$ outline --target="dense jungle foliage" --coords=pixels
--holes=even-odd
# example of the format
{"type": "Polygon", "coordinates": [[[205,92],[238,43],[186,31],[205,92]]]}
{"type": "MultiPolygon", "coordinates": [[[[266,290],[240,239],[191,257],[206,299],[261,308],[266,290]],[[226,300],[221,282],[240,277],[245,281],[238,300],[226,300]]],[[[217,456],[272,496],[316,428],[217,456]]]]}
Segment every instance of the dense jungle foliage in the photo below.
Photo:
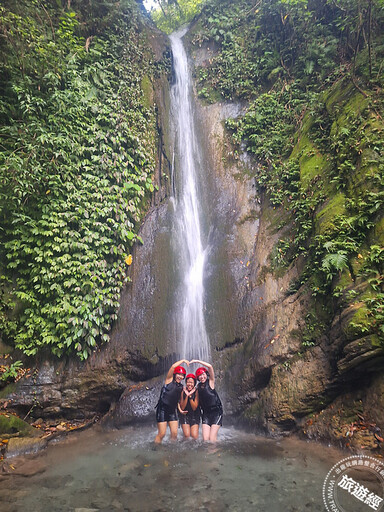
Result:
{"type": "MultiPolygon", "coordinates": [[[[373,344],[384,343],[384,222],[383,218],[384,180],[383,150],[384,146],[384,78],[384,2],[380,0],[208,0],[192,29],[192,44],[197,48],[209,48],[211,58],[195,70],[199,97],[208,102],[238,100],[248,107],[240,118],[227,120],[226,125],[232,135],[235,146],[234,158],[239,158],[244,149],[254,155],[257,162],[256,180],[261,190],[265,190],[273,208],[285,208],[285,220],[277,228],[283,233],[271,254],[270,271],[282,271],[294,262],[304,262],[300,280],[292,282],[287,294],[294,293],[302,286],[309,287],[314,298],[328,313],[349,307],[355,311],[347,334],[351,339],[371,335],[373,344]]],[[[312,334],[304,341],[307,346],[314,345],[321,331],[322,319],[316,314],[308,323],[312,334]]]]}
{"type": "Polygon", "coordinates": [[[204,0],[184,0],[180,1],[176,0],[158,0],[151,5],[151,16],[158,28],[168,34],[172,33],[183,25],[190,22],[193,18],[193,17],[199,13],[204,2],[204,0]]]}
{"type": "Polygon", "coordinates": [[[162,65],[154,61],[140,17],[139,6],[134,0],[3,0],[0,7],[0,248],[0,328],[3,341],[14,345],[28,355],[36,354],[38,350],[45,349],[55,354],[75,353],[83,360],[101,343],[108,341],[111,327],[116,318],[122,286],[128,281],[127,270],[132,261],[131,247],[137,241],[138,224],[153,190],[152,175],[154,166],[155,116],[154,108],[143,93],[162,65]]]}

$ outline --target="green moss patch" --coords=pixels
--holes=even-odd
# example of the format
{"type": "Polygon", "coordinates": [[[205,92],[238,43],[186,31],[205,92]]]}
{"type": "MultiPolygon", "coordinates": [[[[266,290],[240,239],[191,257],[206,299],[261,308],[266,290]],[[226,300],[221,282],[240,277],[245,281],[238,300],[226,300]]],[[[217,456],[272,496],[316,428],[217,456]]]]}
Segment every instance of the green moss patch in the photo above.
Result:
{"type": "Polygon", "coordinates": [[[384,217],[380,219],[375,226],[374,231],[375,238],[376,238],[378,242],[382,245],[384,245],[384,217]]]}
{"type": "MultiPolygon", "coordinates": [[[[324,172],[327,167],[327,162],[324,156],[312,145],[312,147],[309,151],[305,151],[302,156],[299,160],[300,166],[300,173],[301,183],[304,190],[308,189],[312,180],[318,175],[324,172]]],[[[303,140],[308,141],[308,145],[310,148],[311,144],[307,136],[306,135],[303,140]]]]}
{"type": "Polygon", "coordinates": [[[321,234],[333,232],[335,229],[335,218],[341,215],[345,212],[345,195],[340,192],[326,202],[323,208],[317,213],[316,218],[316,231],[321,234]]]}
{"type": "Polygon", "coordinates": [[[356,310],[351,319],[344,329],[344,332],[348,340],[352,340],[365,335],[371,333],[372,329],[372,319],[369,314],[369,311],[365,304],[361,303],[358,307],[357,305],[356,310]]]}
{"type": "Polygon", "coordinates": [[[12,414],[0,413],[0,435],[4,436],[18,434],[23,437],[29,436],[36,437],[40,435],[40,431],[36,429],[20,418],[12,414]]]}
{"type": "Polygon", "coordinates": [[[340,82],[326,94],[323,96],[324,100],[327,110],[330,115],[334,115],[335,111],[339,105],[345,102],[350,98],[353,93],[355,89],[352,83],[348,83],[344,80],[340,82]]]}
{"type": "Polygon", "coordinates": [[[153,87],[150,79],[148,75],[144,75],[141,81],[141,86],[143,93],[143,104],[145,108],[151,108],[153,104],[154,99],[153,98],[153,87]]]}

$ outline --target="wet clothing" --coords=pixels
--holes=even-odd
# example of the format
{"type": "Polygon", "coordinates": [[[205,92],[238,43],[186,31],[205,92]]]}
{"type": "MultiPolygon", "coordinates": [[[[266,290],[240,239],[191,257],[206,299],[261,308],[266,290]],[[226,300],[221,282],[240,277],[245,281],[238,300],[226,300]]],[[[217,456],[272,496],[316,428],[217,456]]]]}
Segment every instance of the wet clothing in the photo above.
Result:
{"type": "Polygon", "coordinates": [[[201,407],[204,412],[208,412],[219,408],[222,409],[222,404],[217,392],[216,389],[212,389],[209,384],[208,379],[204,384],[200,382],[198,386],[199,398],[201,407]]]}
{"type": "MultiPolygon", "coordinates": [[[[180,424],[187,424],[191,426],[196,424],[199,425],[201,416],[201,412],[200,407],[199,405],[194,411],[190,403],[190,399],[188,397],[187,404],[184,410],[188,410],[187,414],[183,414],[178,411],[178,415],[180,424]]],[[[196,392],[195,391],[191,396],[191,397],[194,401],[196,396],[196,392]]]]}
{"type": "Polygon", "coordinates": [[[221,401],[215,389],[212,389],[209,385],[208,379],[204,384],[200,382],[198,388],[199,396],[199,400],[202,411],[202,424],[215,425],[222,425],[223,410],[221,401]]]}
{"type": "Polygon", "coordinates": [[[156,420],[158,423],[165,422],[173,421],[177,421],[177,414],[176,410],[171,410],[164,406],[161,407],[157,406],[156,411],[156,420]]]}
{"type": "Polygon", "coordinates": [[[161,391],[159,400],[156,406],[156,421],[159,422],[177,421],[177,413],[176,411],[178,402],[180,398],[183,387],[184,386],[180,383],[175,382],[177,381],[173,381],[168,384],[163,386],[161,391]]]}
{"type": "Polygon", "coordinates": [[[202,420],[202,424],[206,424],[210,426],[215,425],[222,425],[223,412],[222,409],[220,410],[214,411],[207,413],[203,413],[202,420]]]}

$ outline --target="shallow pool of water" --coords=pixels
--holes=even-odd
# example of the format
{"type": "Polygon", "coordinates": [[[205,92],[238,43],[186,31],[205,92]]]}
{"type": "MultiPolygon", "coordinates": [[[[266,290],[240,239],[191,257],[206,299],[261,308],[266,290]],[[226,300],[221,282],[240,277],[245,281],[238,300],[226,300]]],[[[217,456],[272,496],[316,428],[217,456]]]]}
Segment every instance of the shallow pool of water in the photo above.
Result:
{"type": "Polygon", "coordinates": [[[331,466],[345,455],[336,449],[292,439],[272,440],[230,428],[221,428],[219,441],[215,446],[199,442],[178,440],[175,444],[166,440],[160,447],[153,444],[155,428],[148,426],[136,427],[118,431],[101,432],[96,429],[69,436],[66,440],[50,446],[42,453],[22,459],[8,460],[18,470],[24,464],[32,465],[35,475],[27,477],[13,474],[0,479],[1,512],[9,512],[108,511],[155,512],[193,510],[214,512],[229,511],[285,512],[324,511],[322,488],[325,477],[331,466]]]}

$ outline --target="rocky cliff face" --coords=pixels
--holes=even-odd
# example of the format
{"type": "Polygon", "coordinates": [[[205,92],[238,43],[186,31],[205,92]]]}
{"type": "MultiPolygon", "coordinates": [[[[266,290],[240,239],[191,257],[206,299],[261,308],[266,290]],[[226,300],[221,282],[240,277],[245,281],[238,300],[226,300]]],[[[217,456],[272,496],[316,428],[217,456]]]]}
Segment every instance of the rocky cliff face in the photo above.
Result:
{"type": "MultiPolygon", "coordinates": [[[[272,206],[265,195],[258,191],[252,177],[252,165],[245,156],[235,160],[223,126],[223,119],[238,115],[234,105],[217,103],[200,106],[199,114],[202,122],[203,136],[212,166],[217,196],[219,225],[227,226],[226,240],[221,249],[226,256],[226,270],[232,291],[224,321],[232,323],[224,336],[215,340],[216,358],[221,370],[221,388],[226,389],[227,411],[231,411],[253,426],[271,433],[299,432],[311,438],[323,439],[346,446],[376,450],[381,450],[383,422],[383,348],[374,334],[366,336],[350,328],[362,305],[359,301],[353,303],[328,297],[323,300],[315,300],[308,286],[292,286],[303,272],[304,262],[300,257],[288,268],[275,268],[272,263],[278,240],[289,237],[290,227],[287,212],[272,206]]],[[[359,94],[355,89],[349,93],[332,91],[327,104],[328,110],[338,109],[340,116],[334,124],[340,124],[359,94]]],[[[328,208],[332,198],[317,210],[317,229],[319,233],[340,213],[337,208],[328,208]]],[[[346,270],[338,276],[338,282],[347,281],[347,291],[354,290],[357,297],[367,286],[366,277],[357,278],[346,270]]],[[[200,49],[190,48],[196,65],[202,66],[212,55],[212,51],[205,45],[200,49]]],[[[297,147],[293,150],[304,153],[307,127],[304,120],[302,132],[297,134],[297,147]]],[[[379,223],[376,229],[376,241],[381,244],[383,239],[379,223]]],[[[363,150],[362,163],[367,158],[368,148],[363,150]]],[[[317,172],[326,172],[324,168],[316,167],[317,172]]]]}

